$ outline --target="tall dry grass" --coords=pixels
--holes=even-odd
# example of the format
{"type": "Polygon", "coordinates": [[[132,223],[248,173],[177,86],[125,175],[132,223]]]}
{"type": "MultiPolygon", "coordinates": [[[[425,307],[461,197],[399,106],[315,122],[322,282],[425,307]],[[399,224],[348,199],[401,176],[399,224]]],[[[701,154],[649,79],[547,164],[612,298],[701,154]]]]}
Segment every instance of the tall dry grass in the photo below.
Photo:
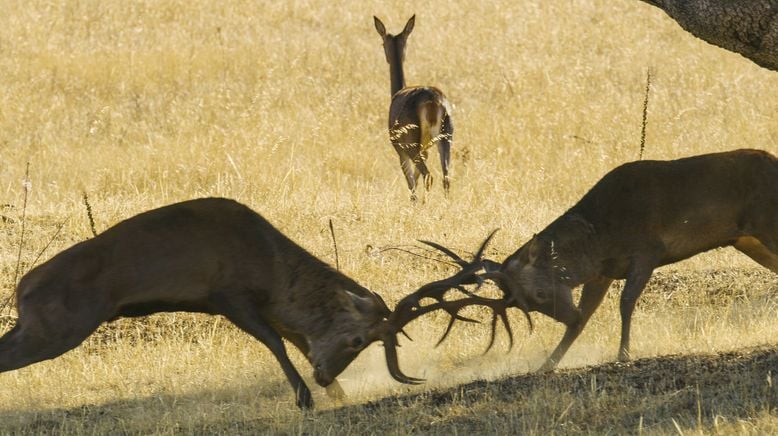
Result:
{"type": "MultiPolygon", "coordinates": [[[[0,202],[6,221],[0,221],[0,298],[11,295],[20,237],[24,171],[29,161],[31,182],[21,263],[26,270],[41,252],[44,259],[92,234],[82,199],[86,191],[98,231],[141,211],[180,200],[205,196],[227,196],[248,204],[315,255],[334,263],[328,220],[335,222],[342,270],[392,302],[425,282],[449,273],[435,264],[380,249],[428,238],[462,250],[474,249],[492,228],[502,228],[488,256],[501,259],[571,205],[610,168],[638,157],[646,68],[653,72],[644,158],[663,159],[748,146],[778,152],[778,76],[739,56],[692,38],[658,10],[634,0],[453,2],[233,1],[5,1],[0,21],[0,202]],[[388,67],[371,21],[375,13],[395,32],[414,11],[418,20],[407,51],[406,72],[409,84],[436,84],[455,102],[454,171],[450,199],[444,199],[439,180],[422,204],[411,204],[386,128],[389,88],[388,67]]],[[[348,433],[348,422],[316,421],[317,415],[299,415],[277,364],[262,346],[219,320],[184,314],[118,323],[61,358],[0,375],[0,426],[31,431],[50,429],[77,433],[198,431],[218,422],[261,422],[267,431],[298,432],[317,422],[318,432],[331,425],[348,433]]],[[[664,277],[684,276],[660,288],[677,291],[668,299],[649,292],[636,312],[633,347],[637,357],[680,352],[709,352],[775,342],[775,275],[755,275],[752,262],[730,250],[718,250],[666,269],[664,277]],[[705,297],[718,287],[742,300],[718,300],[705,297]],[[722,279],[716,271],[736,269],[739,275],[722,279]]],[[[535,369],[561,336],[561,327],[536,315],[537,333],[521,337],[513,352],[479,355],[488,337],[484,326],[461,326],[441,349],[429,350],[445,318],[432,316],[410,328],[417,341],[400,349],[407,372],[431,379],[422,389],[535,369]]],[[[564,361],[564,367],[591,364],[614,358],[619,328],[615,289],[564,361]]],[[[341,377],[353,403],[408,390],[387,378],[379,347],[370,347],[341,377]]],[[[319,408],[337,406],[316,391],[319,408]]],[[[309,374],[309,366],[295,353],[300,372],[309,374]]],[[[519,332],[525,327],[519,316],[513,319],[519,332]]]]}

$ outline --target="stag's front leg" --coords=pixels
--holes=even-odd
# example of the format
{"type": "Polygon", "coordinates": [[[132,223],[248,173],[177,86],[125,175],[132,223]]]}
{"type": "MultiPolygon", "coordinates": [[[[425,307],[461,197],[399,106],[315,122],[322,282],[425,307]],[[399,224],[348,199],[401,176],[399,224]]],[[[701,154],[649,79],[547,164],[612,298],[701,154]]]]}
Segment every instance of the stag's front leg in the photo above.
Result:
{"type": "Polygon", "coordinates": [[[564,336],[552,354],[540,368],[539,372],[546,372],[554,369],[561,360],[577,337],[578,337],[593,313],[601,303],[604,296],[613,280],[605,277],[600,277],[585,284],[578,305],[578,309],[573,308],[572,305],[566,309],[559,309],[553,317],[567,326],[564,336]]]}
{"type": "Polygon", "coordinates": [[[269,325],[264,321],[250,299],[234,294],[222,295],[212,298],[211,302],[218,312],[223,315],[241,329],[254,337],[267,346],[279,362],[296,395],[296,405],[302,409],[309,409],[313,407],[313,401],[311,393],[301,376],[293,365],[289,358],[284,344],[279,334],[269,325]]]}

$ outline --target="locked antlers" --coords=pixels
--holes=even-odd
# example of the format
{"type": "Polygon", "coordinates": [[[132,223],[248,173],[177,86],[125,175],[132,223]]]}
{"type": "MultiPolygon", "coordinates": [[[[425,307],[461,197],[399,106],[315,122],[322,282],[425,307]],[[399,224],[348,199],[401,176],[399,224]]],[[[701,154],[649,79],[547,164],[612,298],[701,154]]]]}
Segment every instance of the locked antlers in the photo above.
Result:
{"type": "Polygon", "coordinates": [[[503,324],[509,336],[511,347],[513,343],[513,334],[506,312],[508,307],[517,307],[524,311],[532,329],[532,324],[528,314],[526,303],[522,301],[517,303],[511,292],[504,290],[503,286],[509,286],[510,280],[505,274],[499,271],[500,264],[481,257],[496,231],[495,229],[483,242],[471,261],[466,261],[447,248],[429,241],[419,241],[442,252],[453,259],[462,269],[451,277],[426,284],[413,293],[403,298],[385,321],[385,331],[382,336],[386,350],[387,365],[393,378],[401,383],[414,384],[422,383],[423,379],[409,377],[403,374],[399,367],[396,350],[397,344],[396,336],[408,324],[420,316],[441,309],[450,315],[450,321],[444,333],[437,344],[443,343],[457,321],[478,322],[459,314],[463,308],[476,305],[490,308],[493,312],[491,337],[486,352],[494,345],[498,318],[503,324]],[[481,297],[466,289],[463,285],[476,284],[476,292],[486,280],[493,280],[507,294],[501,299],[496,299],[481,297]],[[445,296],[452,289],[458,290],[468,297],[455,300],[446,300],[445,296]],[[428,298],[435,300],[433,304],[421,305],[421,301],[428,298]],[[482,269],[486,271],[479,274],[482,269]]]}

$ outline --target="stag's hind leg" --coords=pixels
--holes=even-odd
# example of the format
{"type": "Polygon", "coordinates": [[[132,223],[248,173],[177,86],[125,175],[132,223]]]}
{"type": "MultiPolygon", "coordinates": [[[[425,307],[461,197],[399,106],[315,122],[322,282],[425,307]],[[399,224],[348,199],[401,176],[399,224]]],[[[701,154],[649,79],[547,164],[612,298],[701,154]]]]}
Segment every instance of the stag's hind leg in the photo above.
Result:
{"type": "Polygon", "coordinates": [[[754,260],[761,265],[771,270],[776,273],[778,273],[778,246],[772,248],[762,242],[761,240],[754,237],[749,236],[739,238],[734,245],[734,247],[754,260]]]}
{"type": "Polygon", "coordinates": [[[296,393],[296,405],[302,409],[308,409],[314,407],[311,392],[290,360],[281,337],[272,327],[263,320],[260,314],[255,308],[253,301],[249,298],[245,298],[237,294],[223,295],[214,298],[212,302],[217,311],[228,319],[241,329],[248,333],[267,346],[279,362],[288,380],[296,393]]]}

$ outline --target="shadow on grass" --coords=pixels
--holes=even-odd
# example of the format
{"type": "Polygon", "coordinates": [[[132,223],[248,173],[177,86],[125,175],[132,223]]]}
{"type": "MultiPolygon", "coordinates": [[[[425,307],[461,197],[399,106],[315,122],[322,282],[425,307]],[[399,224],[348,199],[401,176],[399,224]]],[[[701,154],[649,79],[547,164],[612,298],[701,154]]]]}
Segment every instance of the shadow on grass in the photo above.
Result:
{"type": "Polygon", "coordinates": [[[295,433],[321,434],[335,431],[339,434],[484,432],[491,433],[568,433],[637,432],[642,429],[673,432],[678,428],[710,428],[722,421],[750,420],[763,413],[778,414],[778,385],[772,380],[778,370],[778,351],[774,348],[757,348],[717,355],[681,355],[642,359],[629,363],[610,363],[592,367],[510,377],[490,382],[477,381],[446,389],[386,398],[366,403],[307,413],[295,411],[285,385],[244,387],[237,392],[217,391],[174,397],[164,395],[63,410],[0,412],[0,422],[26,415],[25,423],[16,428],[0,426],[1,433],[143,433],[150,432],[199,433],[295,433]],[[156,427],[151,423],[139,425],[137,416],[153,418],[155,409],[195,408],[202,402],[218,403],[204,412],[187,415],[187,409],[177,411],[185,418],[166,427],[156,427]],[[266,396],[262,404],[278,403],[280,398],[288,400],[275,417],[271,410],[262,419],[251,413],[243,417],[225,410],[244,400],[249,402],[253,396],[266,396]]]}

